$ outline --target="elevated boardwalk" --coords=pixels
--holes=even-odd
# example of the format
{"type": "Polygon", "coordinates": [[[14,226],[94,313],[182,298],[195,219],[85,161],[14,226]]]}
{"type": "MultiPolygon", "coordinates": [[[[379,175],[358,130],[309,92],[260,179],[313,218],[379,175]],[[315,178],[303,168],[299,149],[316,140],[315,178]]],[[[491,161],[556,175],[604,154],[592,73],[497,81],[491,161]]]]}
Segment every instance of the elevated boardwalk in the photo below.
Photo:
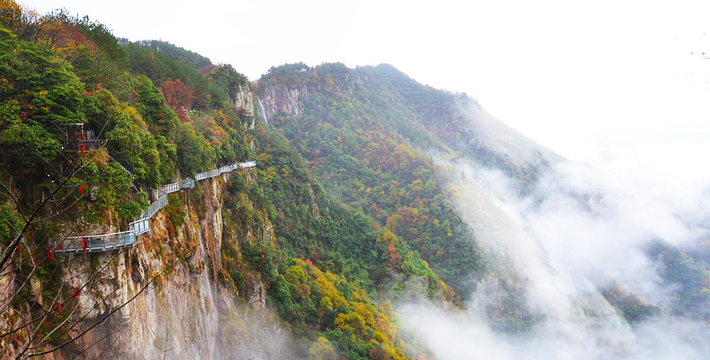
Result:
{"type": "Polygon", "coordinates": [[[95,252],[103,252],[133,247],[136,245],[136,237],[151,231],[150,224],[150,220],[158,211],[166,206],[168,202],[167,195],[185,189],[190,189],[195,187],[195,182],[211,178],[239,169],[251,168],[256,166],[256,161],[251,161],[231,164],[214,170],[195,174],[194,179],[188,177],[177,182],[160,186],[157,200],[148,206],[139,219],[129,224],[128,231],[113,233],[94,235],[85,235],[70,237],[63,239],[50,239],[50,243],[54,244],[50,250],[55,253],[72,253],[95,252]]]}

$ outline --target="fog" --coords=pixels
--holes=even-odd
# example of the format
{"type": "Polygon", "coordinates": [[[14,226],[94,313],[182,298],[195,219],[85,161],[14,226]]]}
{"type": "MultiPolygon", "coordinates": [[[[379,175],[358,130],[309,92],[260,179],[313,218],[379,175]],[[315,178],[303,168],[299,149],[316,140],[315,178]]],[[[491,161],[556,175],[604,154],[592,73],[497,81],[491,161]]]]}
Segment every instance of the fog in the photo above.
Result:
{"type": "Polygon", "coordinates": [[[601,328],[593,330],[575,322],[549,321],[542,324],[532,334],[509,336],[493,333],[483,317],[475,315],[477,308],[471,308],[469,313],[461,314],[446,313],[430,306],[422,305],[408,305],[399,309],[406,326],[416,328],[419,336],[437,359],[461,360],[480,359],[659,359],[707,359],[710,349],[707,340],[710,335],[707,328],[693,322],[681,320],[646,323],[633,330],[624,326],[601,328]]]}
{"type": "Polygon", "coordinates": [[[544,172],[532,191],[522,196],[518,182],[495,170],[483,168],[465,160],[450,161],[437,159],[449,178],[458,213],[474,230],[476,242],[490,260],[489,274],[479,277],[475,294],[466,300],[466,312],[447,312],[425,303],[401,304],[398,310],[406,327],[419,335],[427,348],[439,359],[637,359],[710,359],[710,326],[696,319],[679,315],[676,308],[679,295],[677,286],[662,279],[659,270],[660,263],[649,255],[649,246],[654,242],[661,242],[673,248],[691,251],[697,248],[706,230],[702,225],[707,217],[708,187],[701,182],[686,181],[682,191],[663,182],[614,171],[600,170],[583,163],[560,161],[544,172]],[[522,291],[508,295],[520,298],[535,319],[531,328],[520,331],[500,331],[491,317],[490,306],[498,306],[505,291],[500,281],[516,283],[522,291]],[[607,300],[601,291],[614,286],[621,292],[657,309],[655,314],[630,323],[607,300]]]}

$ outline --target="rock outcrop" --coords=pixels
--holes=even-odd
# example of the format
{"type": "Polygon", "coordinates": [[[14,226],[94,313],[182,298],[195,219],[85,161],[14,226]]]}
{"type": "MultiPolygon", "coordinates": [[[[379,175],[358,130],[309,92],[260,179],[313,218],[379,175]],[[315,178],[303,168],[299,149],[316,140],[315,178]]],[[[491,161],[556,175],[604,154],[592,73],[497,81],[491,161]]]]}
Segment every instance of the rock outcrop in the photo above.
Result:
{"type": "MultiPolygon", "coordinates": [[[[251,354],[260,358],[270,358],[266,354],[280,354],[279,343],[283,337],[272,314],[266,311],[265,290],[258,274],[247,273],[248,289],[243,299],[247,305],[239,305],[237,290],[219,281],[223,271],[220,254],[223,241],[241,242],[270,241],[270,224],[262,231],[256,231],[267,238],[237,239],[224,239],[223,207],[225,194],[225,183],[231,175],[227,174],[198,183],[199,196],[185,192],[171,193],[173,203],[180,204],[177,210],[169,207],[158,213],[151,223],[152,232],[141,236],[137,246],[122,253],[106,253],[90,255],[71,255],[63,269],[63,277],[68,288],[77,288],[86,283],[98,267],[106,267],[98,273],[100,278],[80,293],[76,314],[89,314],[73,335],[77,335],[85,328],[103,319],[110,312],[129,302],[96,328],[82,337],[63,352],[70,357],[78,352],[88,348],[82,355],[87,358],[144,359],[162,358],[166,349],[169,358],[184,359],[213,359],[228,358],[230,353],[251,354]],[[276,335],[266,339],[256,339],[254,329],[273,331],[276,335]],[[133,301],[127,301],[145,288],[133,301]],[[89,348],[96,341],[98,345],[89,348]]],[[[54,357],[64,358],[59,352],[54,357]]]]}

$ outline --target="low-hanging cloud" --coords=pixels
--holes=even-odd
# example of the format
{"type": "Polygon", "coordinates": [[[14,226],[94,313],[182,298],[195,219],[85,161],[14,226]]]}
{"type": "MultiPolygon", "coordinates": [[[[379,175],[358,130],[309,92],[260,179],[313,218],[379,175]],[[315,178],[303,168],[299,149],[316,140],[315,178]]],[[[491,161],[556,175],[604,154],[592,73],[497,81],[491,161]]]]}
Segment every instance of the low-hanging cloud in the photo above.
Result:
{"type": "Polygon", "coordinates": [[[496,288],[495,277],[481,279],[465,313],[446,312],[428,304],[405,304],[398,307],[404,323],[418,334],[432,353],[439,359],[489,358],[494,359],[677,359],[710,359],[710,326],[703,322],[671,315],[675,288],[665,283],[659,275],[656,262],[649,257],[647,252],[650,241],[661,241],[679,249],[691,249],[697,245],[699,235],[705,230],[694,225],[703,223],[701,214],[678,210],[700,209],[707,193],[700,188],[696,189],[697,197],[682,196],[675,203],[667,201],[672,197],[672,188],[665,194],[651,183],[637,184],[631,187],[585,164],[566,162],[558,163],[542,176],[532,193],[520,197],[516,182],[495,171],[475,167],[468,162],[443,163],[448,170],[459,215],[473,228],[479,246],[492,260],[489,270],[501,277],[513,277],[523,289],[524,302],[538,318],[532,329],[515,335],[494,331],[485,309],[501,290],[496,288]],[[659,315],[631,324],[604,298],[601,290],[613,284],[619,284],[644,302],[660,308],[659,315]],[[655,196],[642,196],[651,188],[655,196]]]}

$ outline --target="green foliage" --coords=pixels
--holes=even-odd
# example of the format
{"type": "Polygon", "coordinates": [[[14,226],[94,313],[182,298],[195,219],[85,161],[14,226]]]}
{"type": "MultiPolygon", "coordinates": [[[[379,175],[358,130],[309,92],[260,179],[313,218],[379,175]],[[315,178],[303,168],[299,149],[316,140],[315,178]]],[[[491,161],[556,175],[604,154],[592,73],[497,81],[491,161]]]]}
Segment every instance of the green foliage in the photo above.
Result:
{"type": "Polygon", "coordinates": [[[311,70],[312,69],[305,64],[306,63],[301,62],[292,64],[287,64],[280,66],[276,67],[272,67],[268,70],[267,74],[260,79],[261,82],[268,85],[270,79],[274,79],[275,83],[284,83],[284,80],[286,80],[286,84],[291,85],[297,82],[301,78],[300,74],[311,70]]]}
{"type": "Polygon", "coordinates": [[[30,43],[14,40],[5,40],[0,43],[0,101],[4,104],[10,102],[17,104],[17,114],[21,120],[33,120],[49,128],[54,128],[61,124],[66,123],[82,122],[83,116],[81,111],[83,87],[80,81],[73,73],[70,65],[65,61],[55,56],[47,49],[30,43]]]}
{"type": "Polygon", "coordinates": [[[143,76],[137,76],[135,83],[135,89],[139,96],[139,110],[143,119],[149,126],[151,133],[162,135],[171,140],[174,137],[176,128],[180,123],[175,113],[165,103],[165,99],[158,89],[153,84],[151,80],[143,76]]]}
{"type": "Polygon", "coordinates": [[[275,259],[273,250],[260,247],[246,250],[247,260],[260,269],[264,279],[268,281],[268,289],[269,299],[274,302],[280,315],[298,335],[312,337],[314,330],[323,334],[313,338],[314,342],[309,351],[310,358],[334,358],[336,352],[350,359],[362,359],[371,358],[372,350],[387,354],[381,358],[397,359],[406,359],[400,347],[403,341],[399,338],[396,326],[389,320],[387,306],[377,306],[369,297],[364,289],[341,276],[328,272],[324,272],[310,262],[297,259],[286,261],[285,276],[277,275],[279,266],[272,265],[275,259]]]}
{"type": "Polygon", "coordinates": [[[147,40],[143,41],[140,41],[135,44],[156,51],[163,52],[171,58],[190,65],[197,69],[211,65],[211,61],[207,58],[201,55],[164,41],[156,40],[147,40]]]}
{"type": "Polygon", "coordinates": [[[120,217],[116,220],[130,221],[142,213],[143,208],[147,206],[147,202],[143,202],[139,203],[133,200],[126,199],[126,194],[130,193],[132,179],[115,161],[104,165],[97,167],[98,190],[96,198],[96,206],[101,209],[115,209],[120,217]]]}
{"type": "Polygon", "coordinates": [[[78,28],[96,45],[110,57],[114,61],[124,61],[126,55],[123,48],[120,45],[117,38],[112,33],[110,29],[103,24],[96,21],[92,21],[87,15],[83,17],[70,19],[74,26],[78,28]]]}
{"type": "Polygon", "coordinates": [[[236,95],[239,91],[241,87],[248,84],[248,79],[243,75],[239,73],[230,65],[221,65],[210,70],[209,75],[210,78],[220,91],[226,91],[232,101],[236,101],[236,95]]]}
{"type": "Polygon", "coordinates": [[[10,30],[6,28],[0,24],[0,41],[5,40],[11,39],[15,39],[17,36],[10,30]]]}
{"type": "Polygon", "coordinates": [[[0,205],[0,244],[4,245],[9,243],[18,233],[22,229],[24,222],[21,216],[13,209],[6,205],[0,205]]]}
{"type": "Polygon", "coordinates": [[[679,315],[700,317],[705,321],[710,321],[710,269],[703,262],[692,258],[682,251],[658,240],[648,248],[647,252],[650,257],[659,263],[659,274],[665,283],[677,287],[672,311],[679,315]]]}
{"type": "Polygon", "coordinates": [[[88,96],[85,102],[85,109],[90,128],[94,130],[96,134],[103,135],[108,141],[107,146],[113,158],[132,172],[137,183],[155,187],[173,177],[171,173],[168,178],[163,178],[161,171],[164,162],[171,169],[174,157],[162,157],[158,149],[156,138],[149,132],[148,127],[142,119],[141,115],[133,108],[120,103],[107,89],[101,89],[88,96]]]}
{"type": "Polygon", "coordinates": [[[377,69],[366,68],[351,70],[341,64],[328,64],[312,69],[295,64],[273,69],[259,81],[261,88],[285,85],[298,89],[305,85],[310,89],[308,97],[301,96],[303,111],[298,117],[278,113],[269,123],[282,131],[284,135],[308,162],[311,170],[330,192],[349,206],[376,220],[379,224],[405,240],[410,247],[418,252],[446,282],[466,294],[474,289],[468,276],[482,273],[482,261],[473,241],[475,235],[456,213],[448,192],[443,186],[446,182],[426,151],[432,148],[443,148],[438,138],[420,125],[430,113],[412,106],[405,95],[396,90],[377,69]],[[368,78],[366,82],[351,82],[353,78],[368,78]]]}
{"type": "Polygon", "coordinates": [[[615,282],[608,287],[604,289],[601,293],[611,305],[615,307],[628,322],[632,324],[645,320],[650,317],[658,315],[660,313],[660,309],[654,305],[646,304],[642,301],[640,297],[633,293],[627,293],[619,283],[615,282]]]}
{"type": "Polygon", "coordinates": [[[319,337],[311,346],[309,350],[309,360],[336,360],[337,358],[335,351],[328,340],[324,337],[319,337]]]}
{"type": "Polygon", "coordinates": [[[202,170],[207,169],[207,165],[214,163],[214,154],[201,134],[197,134],[190,123],[186,123],[179,126],[175,140],[175,144],[177,149],[178,165],[183,174],[194,174],[202,170]]]}
{"type": "Polygon", "coordinates": [[[180,193],[168,194],[168,204],[163,211],[166,215],[167,219],[174,228],[179,228],[185,222],[186,218],[186,211],[182,197],[180,193]]]}
{"type": "Polygon", "coordinates": [[[86,45],[82,45],[65,53],[68,61],[72,64],[75,73],[83,82],[86,89],[97,89],[104,88],[109,90],[118,98],[125,101],[129,99],[132,92],[130,75],[126,71],[126,65],[122,63],[117,63],[111,59],[108,54],[99,50],[93,49],[86,45]]]}
{"type": "Polygon", "coordinates": [[[436,149],[438,141],[465,156],[476,159],[478,163],[484,166],[499,169],[509,176],[518,179],[523,184],[524,190],[529,190],[538,177],[541,169],[535,166],[518,162],[490,148],[481,138],[471,125],[471,117],[461,110],[475,104],[475,100],[471,99],[465,94],[453,94],[420,84],[392,66],[387,64],[382,64],[374,68],[361,69],[372,77],[374,81],[370,85],[376,92],[390,94],[396,104],[415,110],[417,127],[407,122],[400,122],[399,131],[414,142],[436,149]],[[422,130],[430,134],[424,137],[422,130]]]}
{"type": "Polygon", "coordinates": [[[82,86],[78,79],[71,71],[71,67],[64,61],[52,55],[50,51],[32,44],[15,40],[5,40],[0,43],[0,144],[3,170],[19,176],[29,176],[42,173],[47,164],[53,163],[62,150],[56,135],[61,132],[61,124],[82,121],[82,86]]]}
{"type": "Polygon", "coordinates": [[[130,67],[136,73],[145,75],[156,84],[161,85],[165,82],[171,79],[179,79],[189,87],[193,92],[193,107],[202,110],[210,110],[212,103],[212,96],[210,92],[210,84],[207,77],[201,73],[193,66],[177,59],[162,51],[156,51],[148,47],[142,46],[138,43],[129,43],[125,45],[125,49],[130,67]]]}
{"type": "MultiPolygon", "coordinates": [[[[61,147],[56,137],[49,133],[46,128],[32,120],[21,122],[15,111],[9,115],[0,117],[0,146],[3,150],[0,156],[2,160],[0,166],[3,170],[16,176],[32,176],[43,172],[47,163],[53,163],[61,152],[61,147]]],[[[0,106],[4,107],[12,105],[12,101],[0,106]]]]}

